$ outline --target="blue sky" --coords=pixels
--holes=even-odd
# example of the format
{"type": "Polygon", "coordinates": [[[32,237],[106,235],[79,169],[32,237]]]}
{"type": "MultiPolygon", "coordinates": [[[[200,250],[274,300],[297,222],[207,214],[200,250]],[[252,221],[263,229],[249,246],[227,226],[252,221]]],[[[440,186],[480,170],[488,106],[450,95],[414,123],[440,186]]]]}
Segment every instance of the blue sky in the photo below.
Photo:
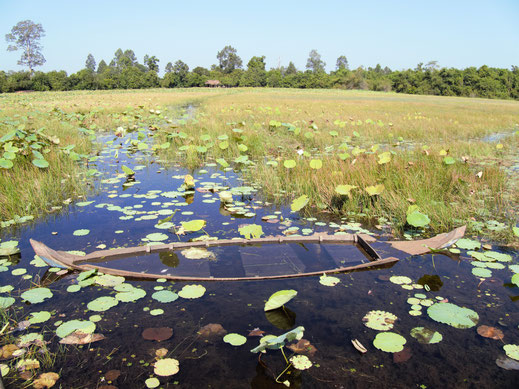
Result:
{"type": "Polygon", "coordinates": [[[17,63],[21,52],[7,52],[7,43],[3,38],[18,21],[29,19],[43,25],[47,35],[41,41],[47,63],[39,69],[46,71],[63,69],[70,73],[83,69],[88,53],[92,53],[98,63],[103,58],[108,64],[117,48],[133,49],[141,63],[145,53],[159,58],[161,73],[167,63],[181,59],[192,68],[196,66],[210,67],[216,61],[216,53],[228,44],[236,48],[245,65],[253,55],[266,55],[267,68],[287,65],[292,60],[298,69],[304,69],[309,51],[316,48],[326,63],[327,70],[334,70],[337,56],[346,55],[351,67],[383,65],[395,69],[414,68],[417,63],[437,60],[440,66],[461,68],[485,65],[507,68],[519,64],[519,0],[467,1],[463,0],[407,1],[402,0],[328,1],[285,0],[269,1],[168,1],[98,0],[82,1],[0,0],[0,70],[21,70],[17,63]]]}

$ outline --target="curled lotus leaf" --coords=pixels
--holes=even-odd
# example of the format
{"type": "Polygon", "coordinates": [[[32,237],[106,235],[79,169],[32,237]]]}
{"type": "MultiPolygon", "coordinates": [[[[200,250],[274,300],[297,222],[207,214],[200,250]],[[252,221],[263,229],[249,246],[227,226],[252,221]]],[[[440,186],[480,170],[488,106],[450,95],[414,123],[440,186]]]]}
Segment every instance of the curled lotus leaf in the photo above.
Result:
{"type": "Polygon", "coordinates": [[[36,389],[50,388],[53,387],[59,378],[58,374],[53,372],[49,372],[47,373],[43,373],[38,376],[38,378],[33,381],[33,387],[36,389]]]}
{"type": "Polygon", "coordinates": [[[415,327],[410,332],[411,336],[415,338],[419,343],[426,344],[433,344],[438,343],[444,338],[439,332],[423,327],[415,327]]]}
{"type": "Polygon", "coordinates": [[[265,311],[273,310],[281,307],[294,298],[297,294],[297,290],[281,290],[271,295],[265,305],[264,310],[265,311]]]}
{"type": "Polygon", "coordinates": [[[307,195],[303,195],[293,200],[293,201],[291,205],[291,210],[294,211],[298,211],[305,207],[308,203],[309,202],[309,198],[307,195]]]}
{"type": "Polygon", "coordinates": [[[479,315],[474,311],[469,308],[461,307],[451,303],[435,303],[428,308],[427,311],[428,315],[434,320],[442,323],[450,325],[456,328],[464,329],[473,327],[479,322],[479,315]]]}
{"type": "Polygon", "coordinates": [[[387,331],[393,328],[395,321],[398,319],[397,316],[389,312],[377,310],[374,310],[367,313],[362,320],[364,323],[364,325],[375,330],[383,331],[387,331]]]}
{"type": "Polygon", "coordinates": [[[378,333],[373,342],[373,345],[377,348],[383,351],[388,352],[394,353],[402,351],[404,348],[404,344],[406,343],[406,339],[402,336],[398,334],[391,332],[385,332],[381,333],[378,333]]]}

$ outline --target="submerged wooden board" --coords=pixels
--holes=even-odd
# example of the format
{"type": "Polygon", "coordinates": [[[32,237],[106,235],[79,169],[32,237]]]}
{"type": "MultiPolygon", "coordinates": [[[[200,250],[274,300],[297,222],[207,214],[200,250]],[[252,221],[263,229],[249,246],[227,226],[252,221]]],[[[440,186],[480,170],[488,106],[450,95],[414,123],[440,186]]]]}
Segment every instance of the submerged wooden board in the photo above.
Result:
{"type": "MultiPolygon", "coordinates": [[[[360,234],[328,235],[324,234],[315,234],[310,236],[278,237],[270,237],[255,239],[239,239],[193,242],[182,242],[149,246],[145,246],[95,251],[85,256],[74,255],[63,251],[56,251],[37,241],[30,239],[31,244],[36,254],[53,266],[57,266],[81,271],[85,270],[96,269],[103,273],[143,279],[151,279],[164,278],[174,280],[197,281],[233,281],[271,279],[292,278],[342,272],[349,272],[393,265],[399,259],[395,257],[381,258],[369,243],[376,241],[372,236],[360,234]],[[245,274],[240,277],[216,277],[210,276],[205,272],[198,276],[159,274],[121,270],[91,264],[98,262],[105,262],[130,256],[137,256],[195,247],[205,248],[236,245],[242,246],[264,244],[275,244],[277,243],[335,243],[358,244],[367,255],[370,261],[355,265],[315,271],[284,274],[275,274],[253,275],[245,270],[245,274]]],[[[461,227],[448,233],[439,235],[434,238],[416,241],[392,242],[387,242],[397,249],[409,254],[422,254],[428,252],[432,249],[440,249],[452,244],[464,235],[465,227],[461,227]]],[[[287,262],[286,270],[292,269],[296,271],[299,267],[294,258],[287,262]]],[[[249,261],[245,262],[250,265],[249,261]]]]}

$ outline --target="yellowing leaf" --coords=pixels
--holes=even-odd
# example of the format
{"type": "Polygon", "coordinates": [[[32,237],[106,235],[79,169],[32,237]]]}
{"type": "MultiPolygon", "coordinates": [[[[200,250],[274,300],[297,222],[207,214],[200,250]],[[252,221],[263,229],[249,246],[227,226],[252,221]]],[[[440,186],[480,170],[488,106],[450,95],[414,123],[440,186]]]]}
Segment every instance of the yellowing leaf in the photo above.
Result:
{"type": "Polygon", "coordinates": [[[385,164],[390,162],[391,160],[391,152],[387,151],[388,152],[384,152],[378,155],[378,164],[385,164]]]}
{"type": "Polygon", "coordinates": [[[351,194],[351,190],[357,188],[357,186],[347,184],[345,185],[339,185],[335,188],[335,192],[341,195],[346,195],[350,196],[351,194]]]}
{"type": "Polygon", "coordinates": [[[370,196],[380,195],[384,190],[385,188],[383,184],[376,184],[378,185],[370,186],[366,187],[365,190],[370,196]]]}

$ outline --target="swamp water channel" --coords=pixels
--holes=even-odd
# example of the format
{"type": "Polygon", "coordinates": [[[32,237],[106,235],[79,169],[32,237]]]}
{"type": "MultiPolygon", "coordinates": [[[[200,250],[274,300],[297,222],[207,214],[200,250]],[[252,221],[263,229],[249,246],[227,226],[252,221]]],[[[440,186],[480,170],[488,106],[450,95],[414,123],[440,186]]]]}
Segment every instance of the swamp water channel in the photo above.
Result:
{"type": "MultiPolygon", "coordinates": [[[[494,245],[491,251],[484,251],[477,242],[465,240],[458,253],[409,256],[389,268],[334,275],[338,280],[328,283],[319,276],[292,279],[226,282],[186,282],[121,280],[99,275],[55,274],[60,269],[50,268],[35,257],[28,238],[39,240],[55,250],[92,252],[100,248],[127,247],[154,242],[186,241],[205,235],[222,239],[240,237],[239,227],[245,224],[261,224],[264,236],[367,231],[347,218],[331,220],[329,215],[304,218],[298,213],[263,201],[260,188],[244,181],[239,172],[210,163],[194,172],[155,160],[139,151],[126,152],[125,141],[136,134],[130,133],[121,138],[105,133],[97,138],[104,146],[94,165],[102,174],[97,178],[95,195],[70,205],[66,210],[15,230],[2,229],[1,241],[18,240],[21,254],[0,260],[0,284],[3,298],[14,297],[10,312],[17,321],[32,319],[31,325],[9,335],[30,344],[42,334],[54,365],[36,370],[33,375],[51,371],[60,375],[54,387],[69,388],[286,388],[370,388],[517,388],[519,361],[506,357],[504,345],[519,345],[519,287],[510,282],[514,272],[519,272],[519,254],[494,245]],[[278,336],[294,329],[300,337],[302,326],[304,343],[286,342],[284,353],[289,360],[295,351],[308,357],[312,366],[304,370],[288,367],[281,349],[267,349],[265,355],[251,352],[267,334],[278,336]],[[58,342],[78,327],[106,338],[84,345],[63,345],[58,342]],[[278,310],[264,312],[265,303],[274,292],[294,289],[298,294],[278,310]],[[206,220],[206,226],[198,232],[175,235],[174,225],[197,219],[206,220]],[[157,370],[157,361],[171,358],[179,361],[178,373],[169,376],[157,370]],[[53,295],[36,302],[22,293],[40,284],[53,295]],[[235,203],[225,209],[220,201],[218,191],[230,187],[235,203]],[[193,174],[197,190],[187,195],[181,188],[186,174],[193,174]],[[169,327],[154,336],[161,342],[142,337],[147,328],[169,327]],[[454,310],[429,316],[428,310],[446,303],[454,310]],[[123,164],[135,170],[135,181],[128,180],[120,168],[123,164]],[[368,351],[361,354],[351,343],[356,338],[368,351]],[[382,333],[399,334],[386,339],[373,340],[382,333]],[[496,328],[477,331],[481,324],[496,328]],[[226,333],[243,335],[225,338],[226,333]]],[[[113,261],[102,265],[133,271],[217,277],[270,274],[292,267],[294,272],[318,270],[365,261],[356,249],[337,253],[337,247],[292,244],[275,246],[214,248],[205,253],[195,252],[156,254],[113,261]]],[[[12,368],[3,378],[7,388],[30,387],[12,368]]],[[[518,359],[519,351],[512,346],[506,353],[518,359]]],[[[38,344],[25,349],[40,350],[38,344]]],[[[376,237],[384,231],[370,231],[376,237]]]]}

